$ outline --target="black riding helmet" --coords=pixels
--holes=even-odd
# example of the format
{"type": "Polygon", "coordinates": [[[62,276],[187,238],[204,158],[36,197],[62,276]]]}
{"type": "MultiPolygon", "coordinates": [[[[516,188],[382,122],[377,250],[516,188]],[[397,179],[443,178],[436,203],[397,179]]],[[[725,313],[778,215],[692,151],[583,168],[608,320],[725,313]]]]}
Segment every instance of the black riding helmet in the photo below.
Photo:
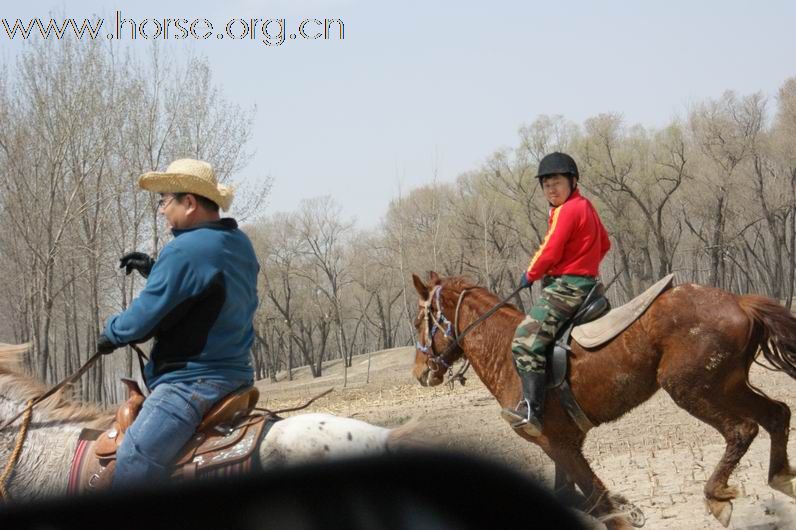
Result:
{"type": "Polygon", "coordinates": [[[541,186],[544,177],[552,175],[560,174],[568,176],[570,183],[570,187],[574,190],[576,186],[574,178],[579,176],[579,172],[576,163],[572,157],[564,153],[558,152],[554,152],[545,156],[540,162],[538,169],[537,177],[541,186]]]}

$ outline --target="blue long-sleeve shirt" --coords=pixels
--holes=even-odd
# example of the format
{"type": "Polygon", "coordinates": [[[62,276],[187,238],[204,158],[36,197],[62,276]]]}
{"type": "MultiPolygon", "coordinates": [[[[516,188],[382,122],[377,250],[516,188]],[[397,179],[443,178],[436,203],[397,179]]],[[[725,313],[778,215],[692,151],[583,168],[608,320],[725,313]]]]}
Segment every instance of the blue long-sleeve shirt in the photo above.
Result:
{"type": "Polygon", "coordinates": [[[257,306],[257,277],[259,266],[251,243],[246,235],[238,229],[234,219],[226,218],[181,230],[172,230],[175,238],[163,248],[150,273],[145,287],[127,309],[109,319],[103,333],[116,345],[142,342],[154,336],[155,342],[144,373],[150,389],[163,382],[190,381],[198,379],[254,379],[249,353],[254,339],[252,319],[257,306]]]}

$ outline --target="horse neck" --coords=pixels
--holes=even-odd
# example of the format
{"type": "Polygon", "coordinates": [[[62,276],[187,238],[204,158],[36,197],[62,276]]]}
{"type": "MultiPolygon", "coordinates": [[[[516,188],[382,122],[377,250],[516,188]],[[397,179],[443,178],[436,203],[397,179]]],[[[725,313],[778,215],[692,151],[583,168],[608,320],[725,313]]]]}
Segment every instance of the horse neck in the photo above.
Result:
{"type": "MultiPolygon", "coordinates": [[[[35,406],[20,455],[8,485],[9,494],[16,500],[37,500],[65,494],[70,466],[76,449],[80,432],[84,427],[101,428],[110,422],[110,416],[102,413],[90,405],[69,402],[57,394],[35,406]]],[[[4,374],[0,382],[0,425],[24,409],[28,394],[18,395],[20,387],[31,384],[25,376],[4,374]],[[9,387],[13,387],[16,391],[9,391],[9,387]]],[[[0,432],[0,465],[7,463],[16,444],[22,420],[21,418],[0,432]]]]}
{"type": "MultiPolygon", "coordinates": [[[[519,398],[520,381],[515,369],[511,349],[511,343],[514,331],[523,317],[519,311],[510,307],[504,307],[472,329],[461,341],[460,345],[465,357],[471,364],[473,369],[487,388],[503,406],[513,406],[519,398]]],[[[460,308],[458,330],[462,331],[499,302],[476,292],[465,295],[460,308]]],[[[446,298],[446,313],[454,316],[459,293],[451,289],[446,298]]]]}

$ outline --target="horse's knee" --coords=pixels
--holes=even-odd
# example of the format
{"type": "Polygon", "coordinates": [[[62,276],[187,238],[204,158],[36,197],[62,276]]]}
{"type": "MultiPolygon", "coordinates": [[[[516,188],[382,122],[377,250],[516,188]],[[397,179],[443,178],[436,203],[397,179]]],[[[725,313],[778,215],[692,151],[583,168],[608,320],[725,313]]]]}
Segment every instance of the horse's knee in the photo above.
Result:
{"type": "Polygon", "coordinates": [[[730,445],[736,445],[743,448],[747,448],[758,434],[759,430],[758,424],[756,422],[747,420],[738,423],[725,433],[725,438],[729,446],[730,445]]]}
{"type": "Polygon", "coordinates": [[[741,435],[744,440],[748,439],[751,442],[757,435],[759,431],[758,423],[751,421],[747,422],[743,422],[739,428],[741,435]]]}

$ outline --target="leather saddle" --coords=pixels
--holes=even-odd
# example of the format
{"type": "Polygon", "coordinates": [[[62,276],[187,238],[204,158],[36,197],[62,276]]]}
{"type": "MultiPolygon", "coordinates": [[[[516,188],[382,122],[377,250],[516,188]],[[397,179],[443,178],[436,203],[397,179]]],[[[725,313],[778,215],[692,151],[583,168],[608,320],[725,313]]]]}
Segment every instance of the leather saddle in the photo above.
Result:
{"type": "MultiPolygon", "coordinates": [[[[182,449],[174,465],[171,478],[179,480],[245,473],[251,469],[253,456],[261,440],[273,424],[281,418],[252,412],[259,398],[259,391],[253,386],[235,391],[218,402],[205,416],[193,436],[182,449]]],[[[110,486],[115,468],[117,450],[121,444],[126,431],[135,420],[143,405],[145,398],[136,381],[122,378],[128,390],[128,400],[117,409],[114,424],[107,431],[84,430],[81,434],[70,472],[68,493],[76,493],[104,490],[110,486]]]]}
{"type": "Polygon", "coordinates": [[[605,287],[599,280],[593,287],[576,313],[561,329],[557,335],[554,347],[551,368],[548,372],[548,388],[556,388],[562,385],[566,379],[568,364],[568,354],[571,350],[569,346],[570,338],[573,328],[597,320],[611,310],[611,304],[605,296],[605,287]]]}

